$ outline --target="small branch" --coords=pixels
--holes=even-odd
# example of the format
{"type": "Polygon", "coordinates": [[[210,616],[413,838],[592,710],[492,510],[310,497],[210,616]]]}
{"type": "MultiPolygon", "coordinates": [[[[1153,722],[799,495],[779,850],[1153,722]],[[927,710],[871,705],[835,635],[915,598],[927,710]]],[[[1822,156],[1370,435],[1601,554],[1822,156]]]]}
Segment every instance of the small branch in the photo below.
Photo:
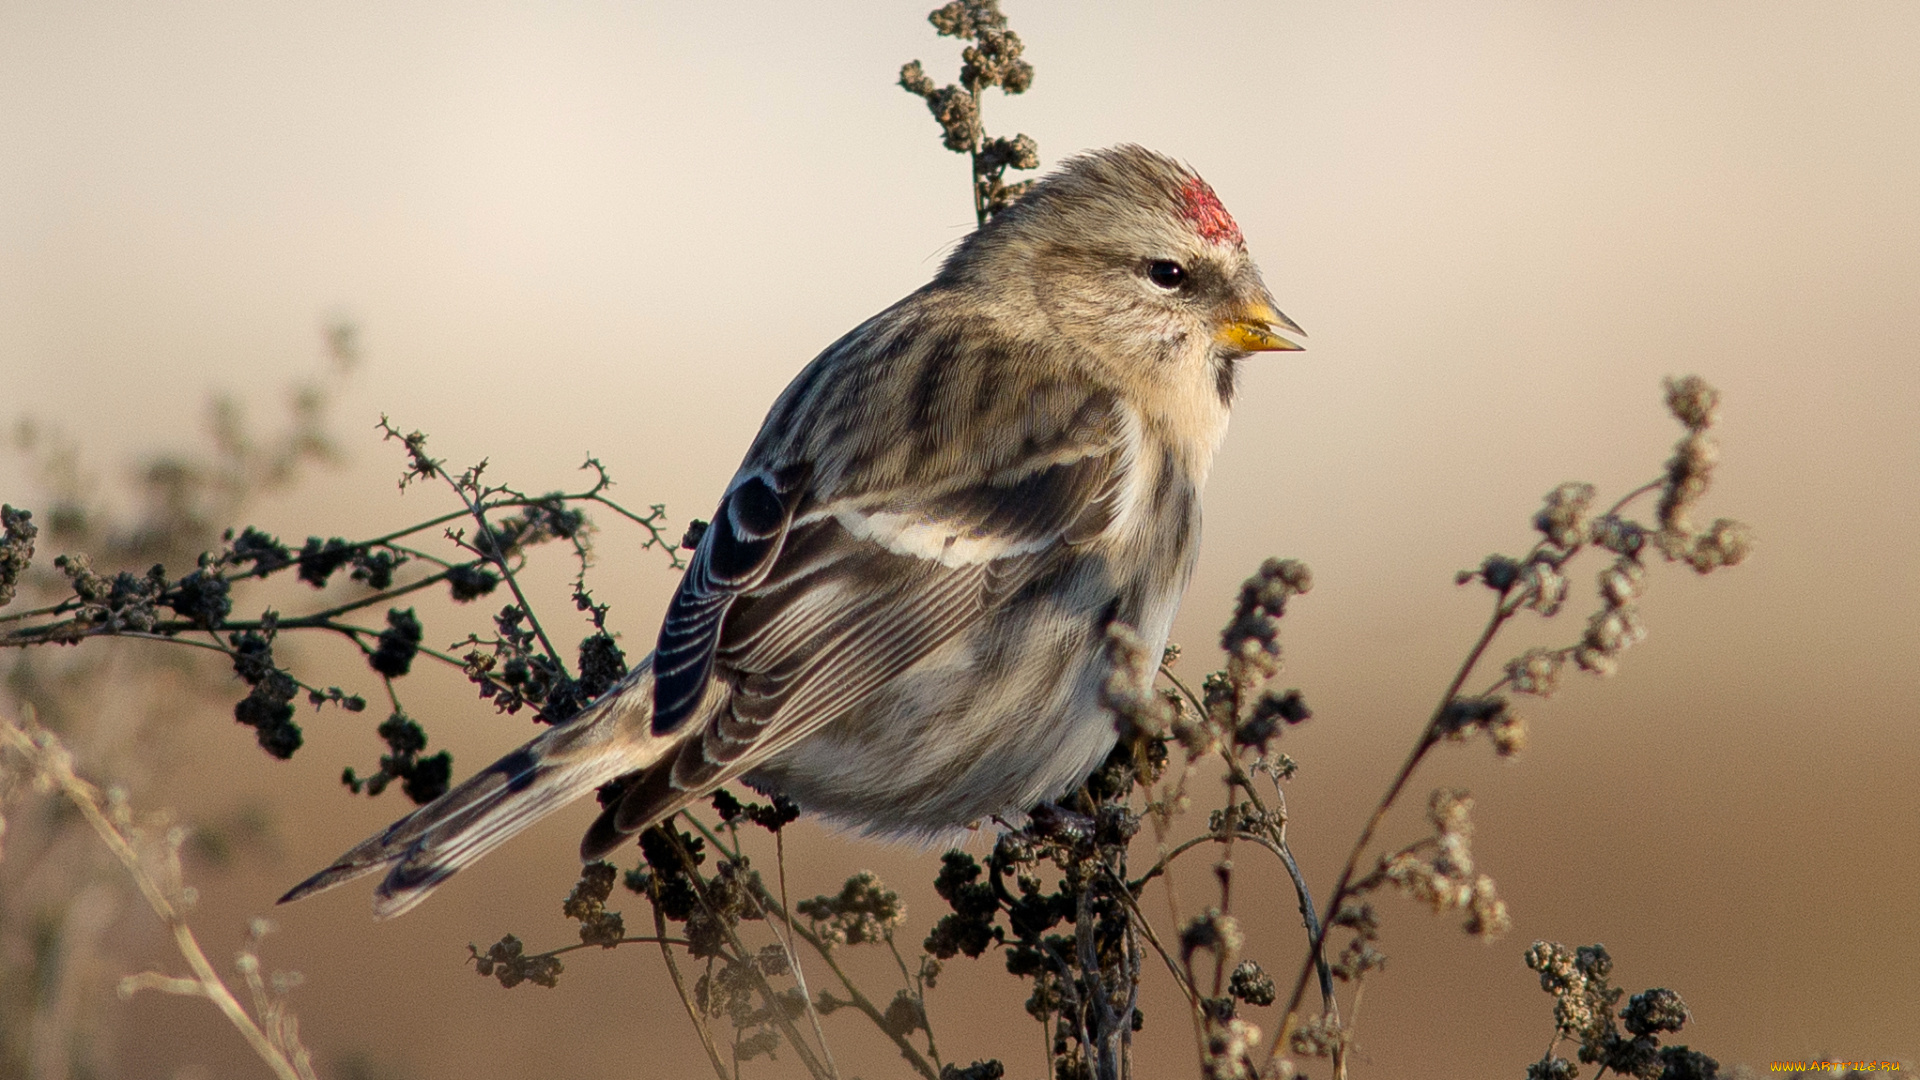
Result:
{"type": "Polygon", "coordinates": [[[149,971],[122,977],[116,990],[121,998],[128,998],[144,989],[178,996],[207,997],[202,985],[196,980],[163,975],[157,972],[149,971]]]}
{"type": "Polygon", "coordinates": [[[50,615],[56,615],[75,610],[82,606],[78,601],[69,599],[39,608],[16,612],[0,616],[0,623],[16,621],[50,615]]]}
{"type": "Polygon", "coordinates": [[[1285,841],[1271,841],[1264,837],[1250,836],[1249,840],[1267,847],[1280,858],[1294,884],[1303,921],[1310,940],[1316,943],[1314,954],[1325,1007],[1331,1012],[1336,1006],[1331,971],[1320,945],[1323,939],[1323,932],[1308,885],[1285,841]]]}
{"type": "MultiPolygon", "coordinates": [[[[149,906],[170,930],[177,948],[195,977],[191,980],[174,980],[151,988],[172,990],[174,984],[192,982],[198,988],[193,992],[210,999],[280,1080],[315,1080],[311,1067],[304,1067],[304,1050],[280,1046],[258,1026],[236,999],[207,958],[174,901],[147,868],[132,842],[105,812],[100,791],[73,771],[70,754],[53,733],[36,728],[29,705],[24,713],[24,726],[10,719],[0,719],[0,740],[24,757],[36,775],[55,787],[74,805],[131,876],[149,906]]],[[[150,984],[146,976],[133,976],[135,990],[150,984]]]]}
{"type": "MultiPolygon", "coordinates": [[[[1277,823],[1240,763],[1227,746],[1223,745],[1220,752],[1228,767],[1233,783],[1252,802],[1269,832],[1265,835],[1246,833],[1246,837],[1263,846],[1280,858],[1294,885],[1310,948],[1309,958],[1317,969],[1325,1010],[1337,1014],[1337,1004],[1332,983],[1331,969],[1324,955],[1324,931],[1307,884],[1292,855],[1284,834],[1285,815],[1281,814],[1277,823]]],[[[1277,778],[1274,782],[1277,796],[1279,791],[1277,778]]]]}
{"type": "Polygon", "coordinates": [[[1606,512],[1604,516],[1616,516],[1628,505],[1642,496],[1661,490],[1667,481],[1662,477],[1650,481],[1628,492],[1615,502],[1606,512]]]}
{"type": "Polygon", "coordinates": [[[778,914],[799,937],[815,949],[849,995],[848,1004],[862,1012],[884,1033],[892,1040],[910,1065],[926,1080],[938,1080],[939,1072],[906,1038],[891,1031],[885,1023],[884,1014],[858,988],[833,957],[831,946],[796,921],[788,919],[783,912],[778,914]]]}
{"type": "MultiPolygon", "coordinates": [[[[784,864],[781,865],[783,898],[779,903],[766,903],[756,896],[763,913],[778,919],[789,932],[809,944],[821,957],[849,995],[849,1004],[868,1016],[881,1031],[894,1041],[905,1059],[928,1080],[938,1080],[938,1059],[931,1065],[908,1040],[890,1030],[884,1022],[884,1014],[860,991],[834,959],[830,945],[792,917],[784,902],[784,864]]],[[[718,850],[738,862],[742,857],[737,841],[731,848],[698,817],[683,811],[681,817],[718,850]]],[[[932,1052],[933,1042],[929,1028],[929,1048],[932,1052]]]]}
{"type": "MultiPolygon", "coordinates": [[[[804,1065],[813,1076],[837,1079],[837,1073],[817,1059],[779,1003],[779,998],[758,965],[747,961],[743,966],[753,975],[770,1016],[781,1028],[804,1065]]],[[[677,831],[671,828],[664,830],[673,843],[688,877],[695,887],[695,894],[710,917],[726,936],[736,955],[743,959],[752,957],[732,925],[714,905],[704,881],[691,854],[680,841],[677,831]]],[[[683,816],[693,817],[683,811],[683,816]]]]}
{"type": "Polygon", "coordinates": [[[1326,935],[1333,926],[1341,904],[1351,895],[1350,888],[1358,865],[1379,827],[1425,756],[1439,740],[1438,731],[1446,711],[1500,630],[1518,609],[1510,607],[1502,598],[1478,639],[1458,669],[1405,761],[1372,813],[1351,850],[1321,920],[1319,931],[1296,979],[1283,1022],[1279,1025],[1269,1049],[1269,1060],[1278,1055],[1292,1029],[1308,982],[1323,951],[1326,935]]]}
{"type": "Polygon", "coordinates": [[[478,503],[469,500],[456,483],[455,490],[468,504],[481,531],[481,537],[488,550],[476,552],[497,567],[549,659],[563,676],[568,670],[558,651],[553,645],[519,584],[505,552],[501,550],[499,538],[488,522],[478,503]]]}
{"type": "MultiPolygon", "coordinates": [[[[837,1068],[825,1036],[822,1021],[808,987],[798,955],[792,944],[793,936],[790,920],[781,918],[788,931],[784,937],[776,934],[776,938],[794,975],[797,987],[801,992],[810,1022],[827,1062],[829,1072],[837,1076],[837,1068]]],[[[779,908],[783,917],[789,909],[784,854],[784,830],[777,827],[774,831],[776,847],[776,864],[780,891],[779,908]]],[[[765,918],[769,909],[757,895],[750,893],[765,918]]]]}
{"type": "Polygon", "coordinates": [[[685,947],[691,944],[687,939],[669,937],[649,936],[645,937],[623,937],[611,943],[585,942],[560,947],[538,954],[532,954],[528,959],[550,958],[589,948],[613,948],[621,945],[636,944],[661,944],[685,947]]]}
{"type": "Polygon", "coordinates": [[[1181,843],[1164,855],[1140,877],[1126,884],[1129,891],[1135,894],[1152,880],[1166,872],[1174,860],[1191,849],[1207,843],[1219,843],[1223,840],[1210,832],[1192,838],[1181,843]]]}
{"type": "Polygon", "coordinates": [[[1205,1022],[1201,1004],[1202,998],[1182,968],[1172,957],[1139,907],[1136,898],[1126,887],[1126,882],[1117,880],[1115,884],[1119,886],[1118,893],[1127,904],[1133,916],[1132,923],[1138,925],[1149,943],[1160,956],[1191,1005],[1196,1022],[1205,1022]]]}
{"type": "Polygon", "coordinates": [[[1167,666],[1163,663],[1158,671],[1167,678],[1195,709],[1197,716],[1206,717],[1207,711],[1200,697],[1167,666]]]}
{"type": "Polygon", "coordinates": [[[709,1030],[687,991],[684,980],[672,953],[666,929],[664,916],[657,905],[653,905],[656,930],[656,939],[678,997],[698,1034],[718,1080],[729,1080],[728,1074],[709,1030]]]}
{"type": "MultiPolygon", "coordinates": [[[[447,571],[442,571],[413,582],[330,608],[300,616],[280,620],[276,625],[282,630],[315,627],[325,628],[325,624],[334,617],[378,605],[421,590],[443,581],[447,578],[447,571]]],[[[261,629],[261,623],[230,621],[221,623],[222,630],[261,629]]]]}
{"type": "Polygon", "coordinates": [[[926,1034],[928,1045],[928,1054],[936,1070],[943,1065],[928,1013],[924,980],[909,971],[895,941],[892,931],[888,929],[884,940],[916,1001],[921,1013],[922,1029],[926,1034]]]}

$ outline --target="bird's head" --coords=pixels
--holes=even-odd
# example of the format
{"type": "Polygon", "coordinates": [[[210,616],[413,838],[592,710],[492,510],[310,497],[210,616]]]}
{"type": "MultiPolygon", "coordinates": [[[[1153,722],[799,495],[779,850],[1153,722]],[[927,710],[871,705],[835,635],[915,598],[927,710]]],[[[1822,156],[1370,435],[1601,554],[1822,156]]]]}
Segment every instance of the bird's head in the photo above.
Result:
{"type": "Polygon", "coordinates": [[[1127,381],[1205,379],[1225,403],[1231,396],[1234,366],[1250,353],[1301,349],[1281,333],[1304,334],[1280,311],[1249,254],[1238,226],[1206,181],[1172,159],[1137,146],[1125,145],[1072,157],[961,246],[946,263],[939,280],[985,293],[1012,318],[1044,320],[1043,332],[1127,381]]]}

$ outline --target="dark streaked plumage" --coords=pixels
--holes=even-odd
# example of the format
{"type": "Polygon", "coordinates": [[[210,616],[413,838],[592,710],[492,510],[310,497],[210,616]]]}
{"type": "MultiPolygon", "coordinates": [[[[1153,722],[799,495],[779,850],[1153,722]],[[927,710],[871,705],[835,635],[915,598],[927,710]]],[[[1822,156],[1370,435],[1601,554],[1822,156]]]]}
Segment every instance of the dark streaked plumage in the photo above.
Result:
{"type": "Polygon", "coordinates": [[[617,790],[581,845],[589,859],[733,778],[790,796],[804,809],[879,835],[932,838],[993,814],[1016,814],[1077,784],[1113,745],[1114,724],[1099,704],[1106,626],[1118,619],[1157,650],[1163,642],[1197,554],[1200,491],[1225,428],[1237,363],[1251,351],[1296,348],[1273,331],[1296,328],[1274,307],[1231,217],[1205,183],[1174,161],[1134,146],[1077,156],[959,246],[932,282],[831,345],[780,395],[727,491],[664,618],[655,653],[590,708],[358,847],[286,896],[292,900],[383,868],[376,913],[406,911],[450,875],[544,814],[616,778],[617,790]]]}

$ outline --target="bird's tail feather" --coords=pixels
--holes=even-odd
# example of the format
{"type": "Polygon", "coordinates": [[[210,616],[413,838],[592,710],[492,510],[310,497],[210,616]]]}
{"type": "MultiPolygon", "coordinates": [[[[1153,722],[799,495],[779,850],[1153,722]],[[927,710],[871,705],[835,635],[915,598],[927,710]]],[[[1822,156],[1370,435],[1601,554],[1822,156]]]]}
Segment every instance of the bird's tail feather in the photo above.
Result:
{"type": "Polygon", "coordinates": [[[652,680],[650,655],[624,680],[575,719],[551,729],[435,800],[354,847],[331,865],[290,890],[279,902],[291,902],[384,869],[388,874],[375,892],[374,909],[377,918],[393,917],[412,909],[449,877],[543,817],[617,777],[644,768],[660,759],[676,740],[651,733],[652,680]]]}

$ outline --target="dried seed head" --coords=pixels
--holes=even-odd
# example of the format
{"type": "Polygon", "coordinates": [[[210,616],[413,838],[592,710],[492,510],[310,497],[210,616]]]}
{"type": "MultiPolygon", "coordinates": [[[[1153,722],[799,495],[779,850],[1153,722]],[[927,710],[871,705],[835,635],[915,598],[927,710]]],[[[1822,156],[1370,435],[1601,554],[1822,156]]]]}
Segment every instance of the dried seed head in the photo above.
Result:
{"type": "Polygon", "coordinates": [[[1619,558],[1599,576],[1600,593],[1610,607],[1621,607],[1638,598],[1644,590],[1646,575],[1644,567],[1633,558],[1619,558]]]}
{"type": "Polygon", "coordinates": [[[1193,918],[1181,932],[1182,962],[1190,962],[1193,952],[1205,949],[1223,958],[1230,959],[1237,954],[1244,942],[1244,936],[1235,919],[1216,908],[1210,908],[1204,913],[1193,918]]]}
{"type": "Polygon", "coordinates": [[[1751,528],[1740,522],[1723,518],[1715,521],[1710,527],[1695,538],[1693,546],[1686,556],[1686,560],[1698,573],[1705,574],[1720,567],[1739,565],[1751,552],[1754,540],[1751,528]]]}
{"type": "Polygon", "coordinates": [[[1260,1028],[1241,1019],[1231,1018],[1224,1021],[1209,1020],[1201,1074],[1207,1080],[1253,1080],[1258,1074],[1251,1059],[1262,1042],[1260,1028]]]}
{"type": "Polygon", "coordinates": [[[1559,673],[1564,663],[1564,656],[1560,651],[1541,648],[1535,648],[1508,662],[1506,669],[1510,684],[1517,692],[1549,697],[1557,690],[1559,673]]]}
{"type": "Polygon", "coordinates": [[[1572,548],[1587,539],[1589,526],[1587,516],[1596,493],[1594,486],[1586,483],[1570,482],[1559,485],[1545,497],[1543,508],[1536,514],[1533,524],[1550,542],[1564,549],[1572,548]]]}
{"type": "Polygon", "coordinates": [[[1720,393],[1697,375],[1665,379],[1666,404],[1672,414],[1692,431],[1701,431],[1711,426],[1717,418],[1720,393]]]}
{"type": "Polygon", "coordinates": [[[1521,605],[1531,609],[1546,617],[1556,614],[1567,597],[1569,586],[1567,578],[1551,565],[1544,562],[1534,562],[1528,564],[1521,572],[1519,583],[1521,605]]]}

